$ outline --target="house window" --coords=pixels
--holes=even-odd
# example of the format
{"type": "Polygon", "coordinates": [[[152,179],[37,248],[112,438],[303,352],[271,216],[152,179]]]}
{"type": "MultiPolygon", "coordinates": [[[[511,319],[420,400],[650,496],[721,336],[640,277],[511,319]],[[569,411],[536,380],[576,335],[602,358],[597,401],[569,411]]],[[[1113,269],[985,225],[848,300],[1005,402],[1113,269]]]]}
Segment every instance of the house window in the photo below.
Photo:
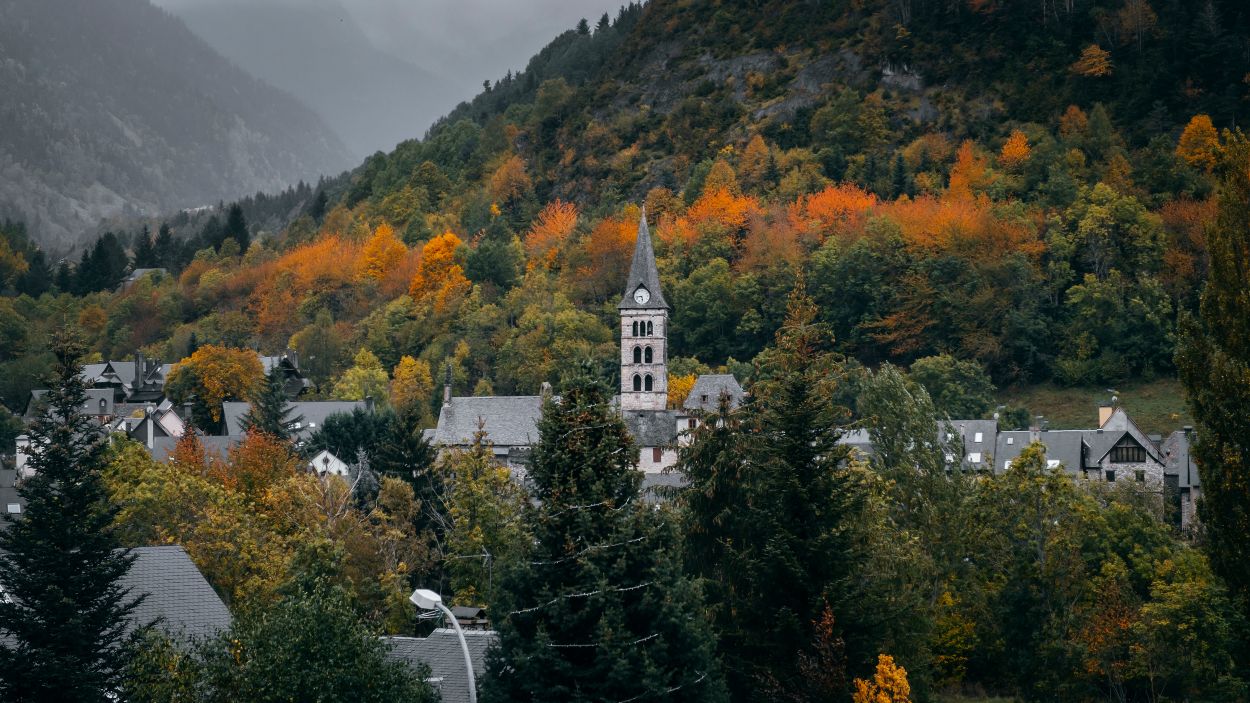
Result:
{"type": "Polygon", "coordinates": [[[17,503],[10,503],[6,505],[8,514],[21,514],[21,505],[17,503]]]}
{"type": "Polygon", "coordinates": [[[635,346],[633,349],[633,362],[636,364],[642,363],[642,351],[640,347],[635,346]]]}
{"type": "Polygon", "coordinates": [[[983,432],[976,432],[974,435],[974,443],[981,443],[983,440],[983,432]]]}
{"type": "Polygon", "coordinates": [[[980,463],[982,459],[982,454],[979,452],[975,452],[973,453],[969,453],[967,458],[969,463],[980,463]]]}
{"type": "Polygon", "coordinates": [[[1135,472],[1135,480],[1138,482],[1145,482],[1145,470],[1141,469],[1137,469],[1135,472]]]}
{"type": "Polygon", "coordinates": [[[653,391],[653,378],[651,374],[646,374],[644,381],[644,391],[653,391]]]}
{"type": "Polygon", "coordinates": [[[662,460],[662,449],[659,447],[653,447],[652,450],[652,462],[659,464],[662,460]]]}
{"type": "Polygon", "coordinates": [[[697,424],[697,422],[695,418],[689,418],[688,421],[688,429],[695,429],[697,424]]]}
{"type": "Polygon", "coordinates": [[[653,352],[652,347],[648,346],[644,348],[644,363],[653,363],[653,352]]]}
{"type": "Polygon", "coordinates": [[[1014,444],[1014,438],[1009,436],[1006,440],[1006,444],[1010,446],[1014,444]]]}
{"type": "Polygon", "coordinates": [[[1125,436],[1111,451],[1110,456],[1112,463],[1141,463],[1146,461],[1146,450],[1129,437],[1125,436]]]}
{"type": "Polygon", "coordinates": [[[642,391],[642,380],[640,375],[634,374],[632,384],[634,392],[642,391]]]}
{"type": "Polygon", "coordinates": [[[1105,470],[1105,476],[1106,482],[1110,483],[1111,482],[1115,482],[1116,478],[1116,470],[1105,470]]]}
{"type": "Polygon", "coordinates": [[[1062,461],[1056,460],[1047,460],[1047,469],[1056,469],[1060,467],[1062,461]]]}

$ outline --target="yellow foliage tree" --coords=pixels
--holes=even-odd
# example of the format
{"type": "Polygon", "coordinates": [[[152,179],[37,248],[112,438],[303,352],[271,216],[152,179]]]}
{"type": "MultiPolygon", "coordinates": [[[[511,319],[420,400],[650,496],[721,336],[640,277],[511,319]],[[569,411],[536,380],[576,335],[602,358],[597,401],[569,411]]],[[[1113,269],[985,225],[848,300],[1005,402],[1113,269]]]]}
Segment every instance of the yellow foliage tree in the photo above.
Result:
{"type": "Polygon", "coordinates": [[[854,682],[853,703],[910,703],[910,687],[905,669],[895,664],[892,656],[880,653],[874,677],[871,681],[856,678],[854,682]]]}
{"type": "Polygon", "coordinates": [[[423,417],[429,410],[428,406],[433,392],[433,379],[429,362],[405,355],[395,367],[391,384],[391,404],[399,412],[415,411],[423,417]]]}
{"type": "Polygon", "coordinates": [[[768,172],[771,154],[771,150],[761,135],[755,134],[745,148],[739,161],[739,173],[742,179],[751,186],[759,187],[764,184],[768,172]]]}
{"type": "Polygon", "coordinates": [[[735,170],[725,159],[718,158],[711,168],[704,182],[703,193],[707,193],[719,191],[726,191],[736,196],[741,195],[741,190],[735,170]]]}
{"type": "Polygon", "coordinates": [[[410,285],[410,294],[416,301],[432,303],[436,312],[441,313],[447,310],[458,297],[468,292],[470,285],[457,258],[457,251],[463,242],[453,233],[449,231],[441,235],[433,238],[423,246],[419,263],[410,285]]]}
{"type": "Polygon", "coordinates": [[[493,200],[500,203],[512,203],[524,197],[532,187],[532,181],[526,171],[524,163],[519,156],[513,155],[501,164],[490,177],[489,192],[493,200]]]}
{"type": "Polygon", "coordinates": [[[1209,173],[1217,162],[1220,148],[1218,134],[1209,116],[1205,114],[1198,114],[1192,117],[1181,134],[1175,154],[1192,166],[1203,169],[1209,173]]]}
{"type": "Polygon", "coordinates": [[[333,389],[333,394],[336,398],[344,400],[362,400],[366,398],[372,398],[380,403],[388,403],[388,376],[379,359],[366,348],[362,347],[355,356],[353,366],[345,371],[335,383],[333,389]]]}
{"type": "Polygon", "coordinates": [[[1113,66],[1110,54],[1096,44],[1091,44],[1082,50],[1080,58],[1071,65],[1070,69],[1075,73],[1084,77],[1097,78],[1111,75],[1113,71],[1113,66]]]}
{"type": "Polygon", "coordinates": [[[204,426],[213,426],[221,422],[222,404],[225,400],[251,397],[264,375],[263,367],[256,352],[244,349],[236,349],[213,345],[205,345],[197,350],[188,358],[175,365],[168,380],[167,392],[176,403],[194,398],[199,410],[209,417],[197,416],[197,422],[204,426]]]}
{"type": "Polygon", "coordinates": [[[578,211],[574,204],[557,199],[544,207],[539,213],[531,229],[525,236],[524,243],[529,267],[540,266],[550,270],[555,268],[561,248],[572,234],[577,223],[578,211]]]}
{"type": "Polygon", "coordinates": [[[407,252],[407,248],[396,236],[393,229],[389,224],[383,223],[376,228],[373,235],[365,246],[358,263],[358,279],[369,280],[379,281],[402,262],[407,252]]]}
{"type": "Polygon", "coordinates": [[[976,191],[987,185],[989,179],[986,158],[978,154],[971,140],[964,140],[956,155],[956,162],[951,168],[948,194],[955,199],[970,199],[976,191]]]}
{"type": "Polygon", "coordinates": [[[668,399],[669,407],[675,409],[680,409],[683,405],[694,385],[697,377],[693,374],[678,376],[674,375],[670,375],[668,381],[668,399]]]}
{"type": "Polygon", "coordinates": [[[1003,168],[1013,171],[1019,168],[1029,159],[1031,152],[1027,137],[1023,132],[1017,129],[1012,132],[1000,151],[998,158],[999,163],[1003,168]]]}

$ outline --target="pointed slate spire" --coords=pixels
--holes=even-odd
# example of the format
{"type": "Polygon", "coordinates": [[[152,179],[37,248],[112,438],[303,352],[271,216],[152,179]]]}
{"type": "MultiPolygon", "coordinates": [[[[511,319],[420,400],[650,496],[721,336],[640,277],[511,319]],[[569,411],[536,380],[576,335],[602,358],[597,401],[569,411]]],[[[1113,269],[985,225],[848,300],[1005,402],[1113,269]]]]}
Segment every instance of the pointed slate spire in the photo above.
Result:
{"type": "Polygon", "coordinates": [[[623,297],[617,309],[643,309],[668,308],[660,287],[660,281],[644,206],[641,214],[635,249],[629,274],[623,297]],[[645,303],[641,303],[634,297],[639,287],[647,289],[649,298],[645,303]]]}

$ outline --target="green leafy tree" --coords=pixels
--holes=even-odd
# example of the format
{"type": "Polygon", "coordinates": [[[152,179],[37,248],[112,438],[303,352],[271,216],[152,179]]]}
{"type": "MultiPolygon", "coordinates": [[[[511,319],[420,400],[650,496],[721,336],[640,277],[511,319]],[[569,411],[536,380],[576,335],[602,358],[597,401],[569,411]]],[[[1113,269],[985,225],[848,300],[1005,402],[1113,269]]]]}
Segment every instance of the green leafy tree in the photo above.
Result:
{"type": "Polygon", "coordinates": [[[303,421],[303,415],[291,416],[293,410],[287,397],[285,377],[276,365],[266,376],[264,383],[252,399],[251,406],[241,419],[241,424],[244,430],[250,433],[255,432],[264,433],[283,440],[291,439],[293,427],[303,421]]]}
{"type": "Polygon", "coordinates": [[[1250,157],[1250,140],[1240,131],[1226,135],[1226,148],[1219,169],[1218,217],[1207,235],[1210,267],[1199,319],[1183,318],[1177,364],[1195,419],[1199,437],[1193,452],[1202,482],[1203,495],[1198,507],[1206,535],[1206,548],[1213,570],[1224,579],[1243,615],[1250,613],[1250,535],[1250,303],[1245,294],[1250,288],[1250,275],[1243,263],[1250,257],[1250,232],[1244,224],[1250,220],[1250,175],[1244,167],[1250,157]]]}
{"type": "Polygon", "coordinates": [[[367,349],[362,347],[355,356],[353,366],[346,370],[334,384],[333,395],[337,398],[345,400],[361,400],[372,397],[376,402],[386,404],[389,391],[389,379],[386,371],[377,357],[367,349]]]}
{"type": "Polygon", "coordinates": [[[927,392],[937,413],[950,419],[979,419],[985,417],[993,405],[995,388],[985,370],[976,361],[961,361],[948,354],[919,359],[913,363],[909,372],[910,378],[921,386],[927,392]]]}
{"type": "Polygon", "coordinates": [[[446,499],[449,526],[446,542],[447,568],[457,604],[489,607],[493,596],[493,575],[495,570],[519,560],[526,552],[528,537],[523,518],[526,502],[524,493],[510,475],[510,470],[496,461],[485,430],[479,428],[469,449],[452,451],[442,459],[439,469],[448,488],[446,499]]]}
{"type": "Polygon", "coordinates": [[[30,428],[31,445],[36,448],[27,465],[35,473],[18,490],[27,503],[23,516],[6,515],[6,529],[0,533],[0,582],[6,596],[0,603],[0,630],[7,634],[0,646],[0,696],[9,701],[107,701],[117,690],[124,658],[123,649],[129,620],[140,599],[134,598],[118,584],[134,559],[121,547],[112,529],[113,513],[101,478],[106,442],[97,425],[80,411],[87,399],[80,375],[83,347],[64,332],[52,347],[56,358],[54,385],[45,396],[46,406],[30,428]]]}
{"type": "Polygon", "coordinates": [[[483,701],[614,701],[657,698],[679,692],[681,701],[724,701],[726,696],[714,654],[714,646],[695,585],[680,569],[672,520],[642,503],[639,497],[641,475],[635,468],[638,454],[617,411],[609,405],[607,390],[584,374],[568,386],[559,403],[548,400],[539,426],[540,440],[533,450],[530,475],[537,506],[529,516],[533,539],[529,559],[509,570],[499,585],[494,614],[501,644],[489,658],[483,701]]]}

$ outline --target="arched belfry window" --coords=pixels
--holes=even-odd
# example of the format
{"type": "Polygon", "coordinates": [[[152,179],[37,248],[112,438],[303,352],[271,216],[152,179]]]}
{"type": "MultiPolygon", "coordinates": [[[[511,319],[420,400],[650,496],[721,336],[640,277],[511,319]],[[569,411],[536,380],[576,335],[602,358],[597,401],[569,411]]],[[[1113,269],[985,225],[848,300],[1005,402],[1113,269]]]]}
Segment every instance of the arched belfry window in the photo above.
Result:
{"type": "Polygon", "coordinates": [[[646,330],[646,336],[653,336],[654,334],[653,323],[654,322],[650,321],[645,322],[646,330]]]}
{"type": "Polygon", "coordinates": [[[635,320],[632,324],[632,336],[639,337],[639,322],[635,320]]]}
{"type": "MultiPolygon", "coordinates": [[[[633,390],[636,392],[642,390],[642,385],[643,385],[641,376],[634,374],[632,382],[633,390]]],[[[649,375],[647,379],[650,379],[649,375]]]]}
{"type": "Polygon", "coordinates": [[[633,349],[633,361],[635,364],[642,363],[642,351],[640,347],[635,346],[633,349]]]}
{"type": "Polygon", "coordinates": [[[645,347],[643,361],[648,364],[653,363],[653,351],[651,346],[645,347]]]}
{"type": "Polygon", "coordinates": [[[649,391],[653,391],[653,379],[652,375],[648,374],[645,377],[644,390],[649,391]]]}

